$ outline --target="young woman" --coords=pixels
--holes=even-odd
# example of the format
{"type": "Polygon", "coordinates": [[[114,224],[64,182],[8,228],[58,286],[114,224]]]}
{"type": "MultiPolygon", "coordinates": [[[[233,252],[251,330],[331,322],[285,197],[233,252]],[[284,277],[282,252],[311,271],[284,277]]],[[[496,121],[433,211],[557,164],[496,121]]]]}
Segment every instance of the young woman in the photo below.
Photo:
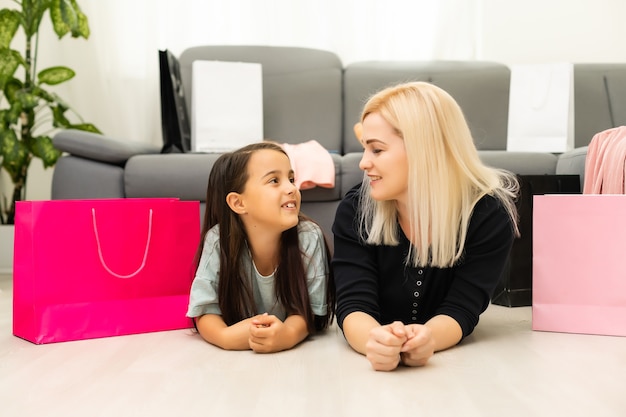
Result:
{"type": "Polygon", "coordinates": [[[280,145],[270,142],[260,142],[220,156],[213,166],[209,177],[205,212],[197,271],[192,285],[187,316],[194,318],[198,332],[206,341],[224,349],[235,350],[251,349],[256,352],[275,352],[292,348],[313,332],[327,328],[334,316],[334,287],[328,264],[329,252],[322,230],[317,224],[300,214],[301,195],[294,183],[294,175],[288,157],[280,145]]]}
{"type": "Polygon", "coordinates": [[[352,348],[365,355],[375,370],[393,370],[401,363],[408,366],[423,366],[435,352],[455,345],[472,332],[482,312],[488,307],[492,293],[502,273],[517,230],[517,215],[515,204],[519,184],[511,173],[485,166],[480,160],[462,111],[452,97],[436,86],[422,82],[412,82],[385,89],[371,97],[364,107],[361,119],[361,142],[365,151],[359,165],[365,174],[363,182],[348,192],[338,208],[334,224],[334,257],[332,263],[337,289],[337,321],[352,348]]]}

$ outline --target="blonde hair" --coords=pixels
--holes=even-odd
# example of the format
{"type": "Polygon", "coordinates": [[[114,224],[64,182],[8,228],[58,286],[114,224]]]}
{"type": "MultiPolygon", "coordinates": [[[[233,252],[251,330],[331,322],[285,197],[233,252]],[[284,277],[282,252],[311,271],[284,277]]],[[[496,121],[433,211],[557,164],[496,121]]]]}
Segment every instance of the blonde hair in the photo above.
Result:
{"type": "MultiPolygon", "coordinates": [[[[475,204],[485,195],[490,195],[499,200],[510,217],[515,235],[519,234],[517,226],[518,215],[515,202],[519,189],[517,179],[511,172],[486,166],[480,160],[471,133],[461,109],[454,99],[444,90],[426,82],[410,82],[387,88],[373,95],[365,105],[361,117],[361,123],[370,113],[378,113],[389,123],[403,140],[408,160],[408,198],[409,226],[412,233],[411,245],[406,264],[422,267],[426,265],[443,268],[452,266],[462,257],[468,227],[475,204]]],[[[361,233],[368,244],[398,245],[398,215],[395,201],[374,201],[370,195],[369,182],[364,180],[361,189],[361,206],[360,217],[361,233]]]]}

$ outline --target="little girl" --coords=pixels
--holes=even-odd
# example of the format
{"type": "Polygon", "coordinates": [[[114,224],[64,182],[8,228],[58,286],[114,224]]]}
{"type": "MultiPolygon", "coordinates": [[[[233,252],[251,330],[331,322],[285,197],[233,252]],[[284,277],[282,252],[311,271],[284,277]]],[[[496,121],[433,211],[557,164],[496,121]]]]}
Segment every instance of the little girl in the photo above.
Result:
{"type": "Polygon", "coordinates": [[[322,230],[317,224],[300,214],[301,195],[294,183],[294,175],[288,156],[278,144],[266,141],[246,146],[233,152],[221,155],[214,164],[209,177],[205,213],[196,275],[192,285],[187,316],[194,318],[197,330],[207,342],[228,350],[252,350],[256,352],[275,352],[292,348],[317,330],[327,329],[334,316],[335,306],[334,287],[328,262],[330,255],[322,230]]]}

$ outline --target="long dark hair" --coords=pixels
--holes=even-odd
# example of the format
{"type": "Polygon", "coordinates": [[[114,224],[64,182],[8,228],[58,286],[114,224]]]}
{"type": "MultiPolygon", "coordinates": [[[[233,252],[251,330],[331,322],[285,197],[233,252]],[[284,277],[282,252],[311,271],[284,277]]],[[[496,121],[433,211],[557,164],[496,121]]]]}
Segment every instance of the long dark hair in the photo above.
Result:
{"type": "MultiPolygon", "coordinates": [[[[273,150],[287,155],[281,146],[273,142],[266,141],[248,145],[233,152],[222,154],[215,162],[209,175],[206,199],[206,207],[200,244],[196,256],[196,267],[199,263],[206,235],[211,228],[219,224],[220,262],[218,289],[219,305],[223,319],[228,326],[257,314],[252,285],[248,280],[241,259],[247,249],[247,236],[243,223],[238,214],[234,213],[226,203],[226,197],[231,192],[243,193],[248,177],[248,164],[252,154],[260,150],[273,150]]],[[[277,300],[285,307],[288,315],[295,314],[300,315],[305,319],[309,333],[326,329],[333,320],[335,312],[335,288],[333,280],[332,269],[328,267],[328,279],[326,286],[327,315],[320,317],[313,314],[310,303],[306,276],[296,225],[282,233],[280,244],[280,258],[278,267],[275,273],[275,288],[277,300]]],[[[329,246],[324,236],[324,243],[327,259],[331,259],[329,246]]],[[[301,213],[298,222],[310,219],[301,213]]]]}

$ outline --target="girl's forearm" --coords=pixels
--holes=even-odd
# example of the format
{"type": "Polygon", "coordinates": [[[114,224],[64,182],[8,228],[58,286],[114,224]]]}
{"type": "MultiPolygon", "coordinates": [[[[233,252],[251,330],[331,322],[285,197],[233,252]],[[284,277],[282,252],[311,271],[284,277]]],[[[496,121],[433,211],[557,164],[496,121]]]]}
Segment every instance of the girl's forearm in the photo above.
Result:
{"type": "Polygon", "coordinates": [[[296,315],[291,315],[285,319],[284,324],[287,330],[284,335],[284,341],[283,339],[285,349],[291,348],[295,346],[301,342],[308,336],[308,332],[307,325],[305,320],[302,316],[296,315]]]}
{"type": "Polygon", "coordinates": [[[226,325],[221,316],[214,314],[207,314],[196,319],[196,325],[201,336],[208,342],[226,350],[246,350],[250,349],[249,342],[249,330],[252,319],[246,319],[234,324],[230,326],[226,325]]]}

